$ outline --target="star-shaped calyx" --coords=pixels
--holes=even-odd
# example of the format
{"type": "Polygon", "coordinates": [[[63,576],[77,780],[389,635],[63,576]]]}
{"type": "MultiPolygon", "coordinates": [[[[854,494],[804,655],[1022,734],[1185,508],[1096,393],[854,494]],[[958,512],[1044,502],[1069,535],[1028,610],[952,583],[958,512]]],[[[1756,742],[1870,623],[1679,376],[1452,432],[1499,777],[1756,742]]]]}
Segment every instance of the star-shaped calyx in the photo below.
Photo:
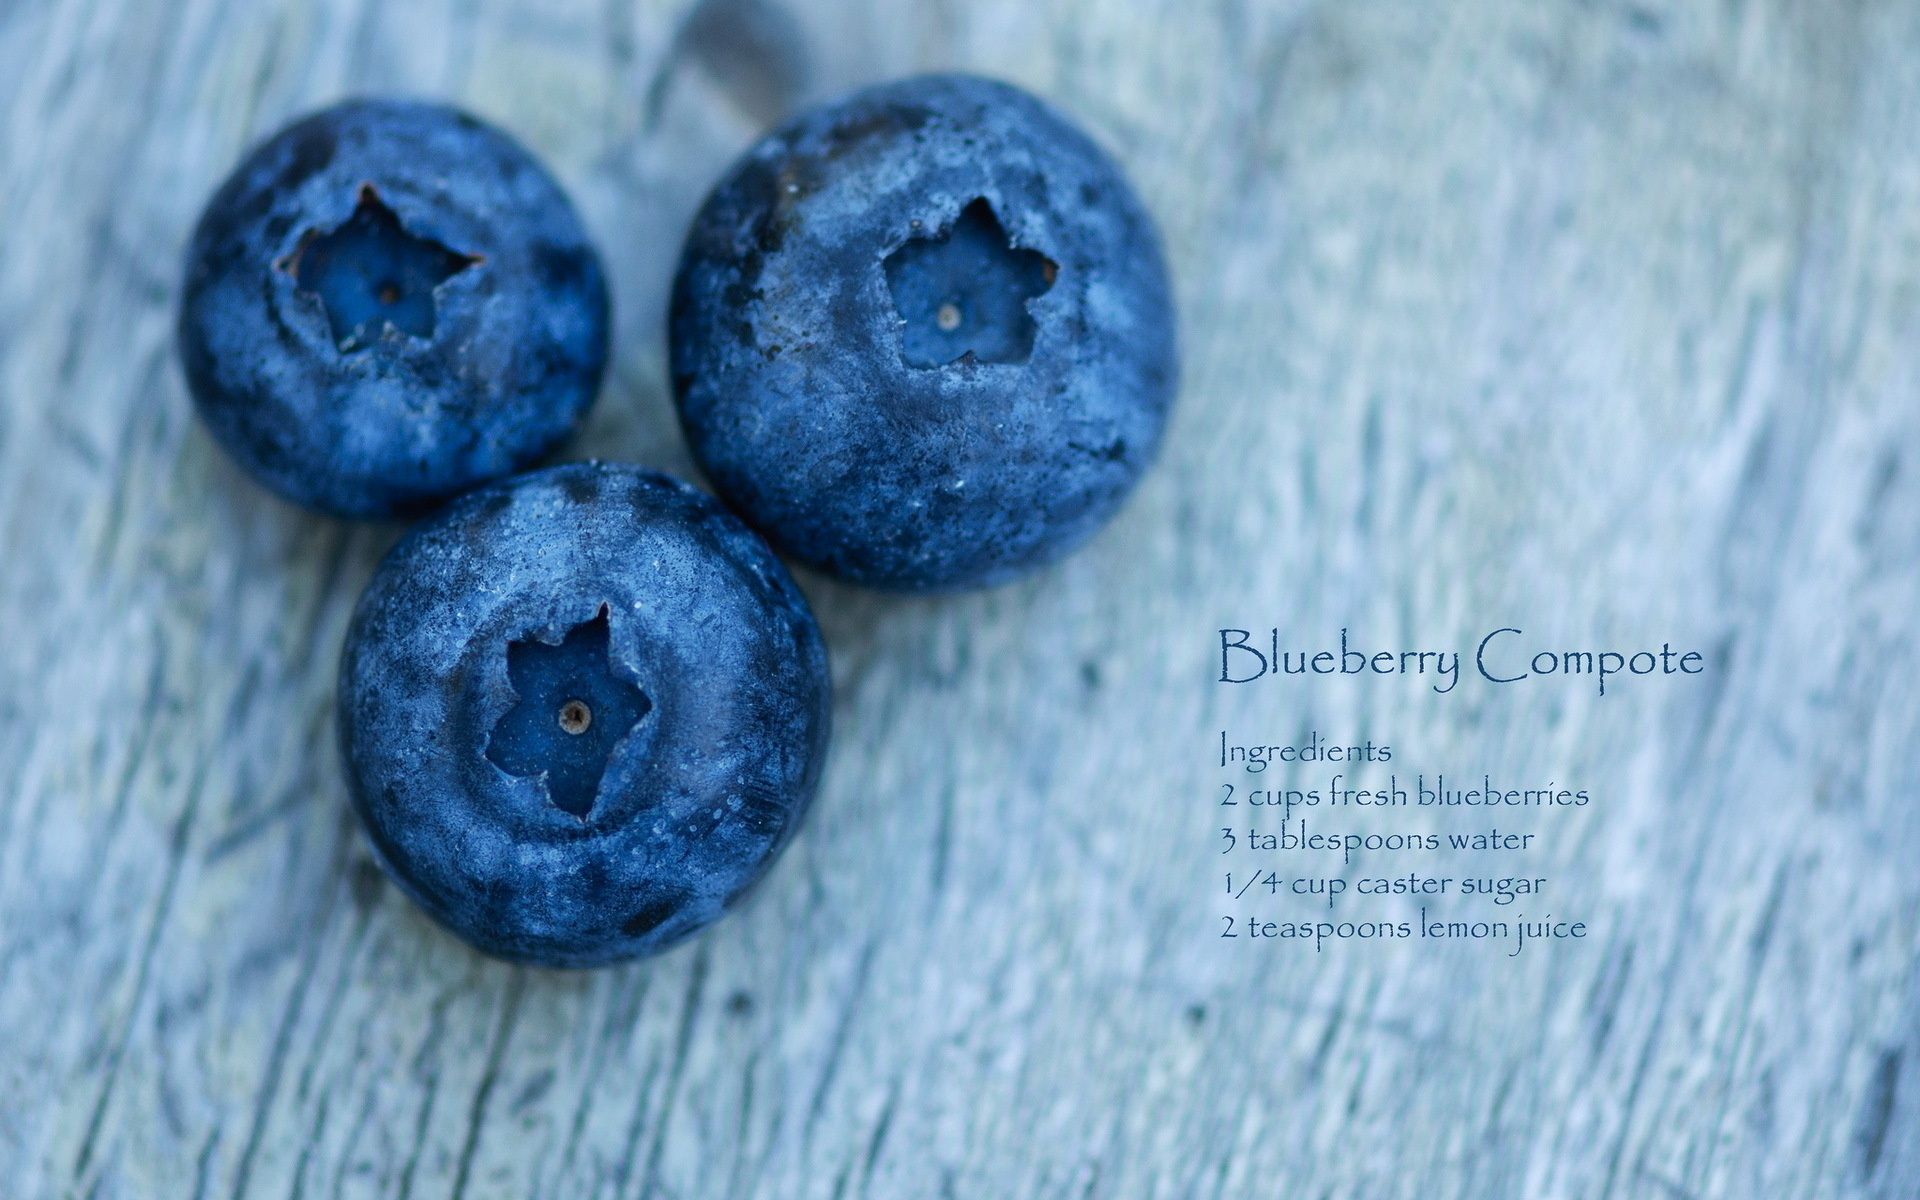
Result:
{"type": "Polygon", "coordinates": [[[901,357],[910,367],[937,368],[967,357],[982,363],[1021,363],[1031,355],[1036,328],[1027,303],[1051,289],[1057,275],[1057,265],[1041,253],[1013,245],[987,200],[977,197],[961,211],[948,232],[909,240],[884,260],[885,275],[901,325],[901,357]]]}
{"type": "Polygon", "coordinates": [[[435,291],[443,281],[483,261],[480,256],[458,252],[435,240],[410,233],[370,184],[363,184],[353,214],[331,230],[308,229],[295,250],[277,265],[293,276],[298,288],[318,298],[326,313],[333,339],[342,353],[360,349],[377,341],[384,325],[416,338],[431,338],[437,321],[435,291]]]}
{"type": "Polygon", "coordinates": [[[533,638],[507,644],[507,676],[519,701],[498,721],[490,737],[486,757],[507,774],[530,778],[544,775],[550,802],[573,816],[585,819],[593,808],[603,774],[615,746],[653,707],[643,691],[616,674],[609,656],[610,627],[607,605],[593,619],[572,628],[557,646],[533,638]]]}

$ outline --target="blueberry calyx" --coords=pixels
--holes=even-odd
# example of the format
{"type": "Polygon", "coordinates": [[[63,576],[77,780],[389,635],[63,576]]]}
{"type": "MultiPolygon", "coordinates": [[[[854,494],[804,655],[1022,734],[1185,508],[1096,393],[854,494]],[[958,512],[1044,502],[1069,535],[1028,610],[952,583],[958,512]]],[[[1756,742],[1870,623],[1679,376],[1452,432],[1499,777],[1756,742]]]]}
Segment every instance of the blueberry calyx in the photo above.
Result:
{"type": "Polygon", "coordinates": [[[449,278],[484,261],[481,255],[459,252],[434,239],[411,234],[370,183],[362,183],[352,215],[329,231],[311,227],[277,267],[294,278],[297,288],[321,302],[338,350],[347,354],[373,344],[386,326],[417,339],[431,339],[436,325],[436,289],[449,278]]]}
{"type": "Polygon", "coordinates": [[[591,814],[607,765],[617,745],[654,707],[647,694],[617,673],[611,656],[609,606],[602,603],[595,617],[571,628],[557,645],[532,636],[507,643],[508,678],[518,701],[496,724],[486,748],[487,759],[507,774],[525,778],[542,778],[553,806],[583,821],[591,814]]]}
{"type": "Polygon", "coordinates": [[[1057,263],[1037,251],[1015,245],[987,200],[978,196],[963,208],[949,228],[937,234],[912,238],[886,257],[884,265],[889,291],[900,321],[900,354],[907,366],[922,369],[940,368],[965,359],[986,363],[1018,364],[1030,359],[1037,328],[1028,304],[1051,289],[1058,275],[1057,263]]]}

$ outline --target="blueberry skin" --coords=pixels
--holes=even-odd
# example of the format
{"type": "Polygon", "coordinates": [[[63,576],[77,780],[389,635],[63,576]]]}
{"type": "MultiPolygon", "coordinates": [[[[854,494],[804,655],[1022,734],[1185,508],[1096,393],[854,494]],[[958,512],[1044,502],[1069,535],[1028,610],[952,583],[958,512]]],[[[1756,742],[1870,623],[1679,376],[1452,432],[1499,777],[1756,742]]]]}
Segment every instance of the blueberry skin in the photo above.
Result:
{"type": "Polygon", "coordinates": [[[411,532],[383,561],[360,600],[345,643],[338,695],[340,736],[352,798],[386,872],[434,917],[484,953],[549,966],[587,967],[654,952],[712,922],[772,864],[808,809],[828,741],[830,688],[825,647],[804,597],[765,543],[711,498],[676,479],[636,468],[583,462],[527,474],[469,493],[411,532]],[[592,707],[591,721],[567,724],[573,702],[592,707]]]}
{"type": "Polygon", "coordinates": [[[680,416],[696,456],[719,491],[783,552],[849,580],[890,589],[927,590],[994,584],[1068,553],[1112,516],[1155,455],[1177,386],[1176,318],[1155,226],[1111,158],[1039,99],[1000,81],[943,74],[883,84],[799,116],[751,148],[705,201],[684,248],[671,301],[670,350],[680,416]]]}
{"type": "Polygon", "coordinates": [[[197,408],[218,442],[261,482],[296,503],[346,517],[376,518],[416,512],[478,483],[534,464],[578,426],[596,395],[606,362],[610,303],[599,257],[561,188],[525,150],[503,133],[445,105],[392,99],[347,101],[308,116],[255,147],[211,198],[188,250],[178,329],[179,349],[197,408]]]}

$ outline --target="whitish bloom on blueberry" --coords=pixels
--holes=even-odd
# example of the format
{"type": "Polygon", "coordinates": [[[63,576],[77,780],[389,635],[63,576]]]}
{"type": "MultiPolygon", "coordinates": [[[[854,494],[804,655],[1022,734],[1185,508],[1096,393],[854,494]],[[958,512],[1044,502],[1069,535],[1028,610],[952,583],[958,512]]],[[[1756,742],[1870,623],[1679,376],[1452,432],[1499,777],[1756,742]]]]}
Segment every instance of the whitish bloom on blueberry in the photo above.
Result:
{"type": "Polygon", "coordinates": [[[374,574],[351,623],[341,669],[338,724],[352,797],[383,867],[429,913],[483,952],[547,965],[588,966],[653,952],[717,919],[770,867],[807,812],[826,751],[830,700],[825,647],[804,598],[766,544],[707,495],[665,476],[629,467],[583,463],[523,475],[464,495],[403,539],[374,574]]]}
{"type": "Polygon", "coordinates": [[[387,517],[421,511],[477,484],[531,466],[575,430],[596,396],[607,355],[610,304],[598,256],[560,187],[525,150],[501,132],[444,105],[397,100],[357,100],[322,110],[281,130],[248,153],[206,205],[188,249],[178,326],[178,348],[197,409],[216,441],[255,478],[292,501],[342,516],[387,517]]]}
{"type": "Polygon", "coordinates": [[[877,86],[798,116],[751,148],[707,198],[687,237],[670,305],[670,348],[677,404],[692,449],[711,480],[745,518],[789,555],[856,582],[911,591],[1000,582],[1068,553],[1112,517],[1155,455],[1175,393],[1177,360],[1171,290],[1154,225],[1113,161],[1061,115],[1018,88],[975,77],[939,74],[877,86]]]}

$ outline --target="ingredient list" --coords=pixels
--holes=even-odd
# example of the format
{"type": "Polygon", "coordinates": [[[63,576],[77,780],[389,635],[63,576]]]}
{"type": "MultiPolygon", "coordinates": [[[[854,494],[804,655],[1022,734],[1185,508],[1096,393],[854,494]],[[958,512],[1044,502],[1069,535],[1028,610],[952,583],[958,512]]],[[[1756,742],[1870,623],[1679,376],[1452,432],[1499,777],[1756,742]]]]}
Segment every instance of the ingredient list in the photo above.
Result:
{"type": "Polygon", "coordinates": [[[1213,750],[1223,777],[1213,797],[1218,814],[1216,887],[1220,889],[1219,937],[1242,945],[1290,943],[1319,953],[1343,941],[1480,941],[1516,958],[1548,941],[1588,937],[1587,921],[1555,909],[1551,875],[1540,867],[1542,840],[1555,835],[1555,820],[1595,802],[1587,788],[1554,781],[1503,780],[1490,773],[1443,771],[1400,761],[1391,745],[1370,740],[1331,741],[1316,731],[1293,745],[1251,742],[1223,729],[1213,750]]]}

